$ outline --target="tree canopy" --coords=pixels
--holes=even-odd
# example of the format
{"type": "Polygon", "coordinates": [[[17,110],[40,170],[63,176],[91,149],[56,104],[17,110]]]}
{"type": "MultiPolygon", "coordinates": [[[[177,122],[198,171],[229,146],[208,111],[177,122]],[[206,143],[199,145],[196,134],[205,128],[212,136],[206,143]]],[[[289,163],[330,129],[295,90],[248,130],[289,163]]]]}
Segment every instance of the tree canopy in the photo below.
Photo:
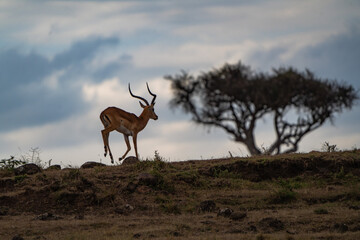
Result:
{"type": "Polygon", "coordinates": [[[300,140],[308,133],[320,127],[328,120],[332,121],[336,113],[340,113],[344,109],[351,109],[356,99],[358,99],[357,93],[352,86],[333,80],[317,78],[314,73],[307,69],[302,72],[292,67],[273,69],[271,73],[254,72],[250,67],[239,62],[235,64],[226,64],[220,68],[205,72],[195,77],[184,71],[173,76],[165,76],[165,79],[170,80],[174,96],[169,104],[173,108],[181,108],[184,112],[192,115],[192,120],[199,124],[221,128],[233,137],[233,140],[244,144],[252,155],[261,154],[262,150],[256,145],[254,131],[258,120],[269,114],[273,120],[273,124],[276,138],[266,151],[270,154],[288,153],[297,151],[300,140]]]}

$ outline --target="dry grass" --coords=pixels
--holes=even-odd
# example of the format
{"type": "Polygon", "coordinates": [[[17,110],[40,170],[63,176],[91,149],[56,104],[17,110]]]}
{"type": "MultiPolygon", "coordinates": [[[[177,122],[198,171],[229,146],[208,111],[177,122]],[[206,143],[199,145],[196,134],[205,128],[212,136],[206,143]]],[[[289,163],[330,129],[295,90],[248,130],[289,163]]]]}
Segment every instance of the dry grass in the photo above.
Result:
{"type": "Polygon", "coordinates": [[[147,161],[136,164],[113,167],[99,167],[91,169],[70,169],[58,171],[53,170],[27,176],[14,176],[6,172],[0,172],[0,239],[12,239],[16,234],[26,239],[357,239],[360,234],[360,151],[338,153],[322,153],[294,154],[271,157],[260,156],[255,158],[239,159],[235,158],[204,161],[192,161],[177,163],[167,163],[159,161],[147,161]],[[231,208],[236,213],[246,214],[241,218],[218,216],[218,209],[231,208]],[[44,213],[51,213],[62,218],[55,220],[39,220],[35,217],[44,213]],[[209,200],[216,204],[215,209],[201,210],[200,203],[209,200]],[[138,179],[143,172],[155,177],[151,180],[138,179]],[[287,177],[280,177],[275,175],[284,172],[287,177]],[[276,178],[268,179],[269,174],[273,174],[276,178]]]}

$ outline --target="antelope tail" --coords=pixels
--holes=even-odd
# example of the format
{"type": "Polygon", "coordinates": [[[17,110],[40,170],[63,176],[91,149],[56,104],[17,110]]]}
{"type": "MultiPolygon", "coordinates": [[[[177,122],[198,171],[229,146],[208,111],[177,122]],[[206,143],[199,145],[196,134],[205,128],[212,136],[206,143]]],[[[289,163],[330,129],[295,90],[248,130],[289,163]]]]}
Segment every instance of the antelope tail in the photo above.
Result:
{"type": "Polygon", "coordinates": [[[105,127],[108,127],[106,126],[110,125],[111,122],[110,119],[106,114],[102,113],[101,112],[100,119],[105,127]]]}

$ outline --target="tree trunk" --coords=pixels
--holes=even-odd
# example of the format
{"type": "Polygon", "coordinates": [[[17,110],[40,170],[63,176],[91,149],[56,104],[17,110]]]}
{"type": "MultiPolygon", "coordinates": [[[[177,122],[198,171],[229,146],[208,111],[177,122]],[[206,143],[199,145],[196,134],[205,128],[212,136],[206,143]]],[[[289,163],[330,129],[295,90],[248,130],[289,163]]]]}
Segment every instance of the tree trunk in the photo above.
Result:
{"type": "Polygon", "coordinates": [[[248,136],[243,143],[245,144],[248,150],[252,156],[256,155],[260,155],[262,153],[255,144],[255,142],[253,136],[248,136]]]}

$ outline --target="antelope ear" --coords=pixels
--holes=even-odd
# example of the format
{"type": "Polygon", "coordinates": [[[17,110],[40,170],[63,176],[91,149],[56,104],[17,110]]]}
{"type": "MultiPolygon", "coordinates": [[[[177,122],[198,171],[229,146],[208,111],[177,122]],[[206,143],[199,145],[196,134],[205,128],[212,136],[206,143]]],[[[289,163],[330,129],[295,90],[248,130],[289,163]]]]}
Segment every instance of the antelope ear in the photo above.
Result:
{"type": "Polygon", "coordinates": [[[144,108],[147,106],[143,105],[141,101],[139,101],[141,107],[144,108]]]}

